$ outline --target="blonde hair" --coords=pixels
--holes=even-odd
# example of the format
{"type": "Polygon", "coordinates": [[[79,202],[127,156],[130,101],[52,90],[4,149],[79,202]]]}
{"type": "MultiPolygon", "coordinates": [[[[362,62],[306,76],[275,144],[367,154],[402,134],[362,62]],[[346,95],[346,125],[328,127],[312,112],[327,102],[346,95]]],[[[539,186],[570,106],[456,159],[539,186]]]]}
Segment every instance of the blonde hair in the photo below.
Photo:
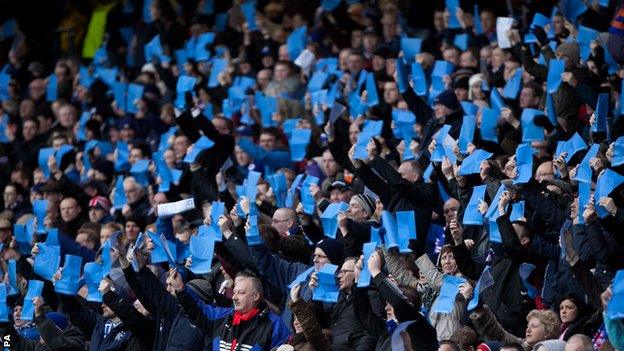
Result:
{"type": "Polygon", "coordinates": [[[558,315],[554,311],[548,310],[539,310],[535,309],[535,310],[530,311],[526,318],[527,322],[534,318],[538,319],[544,326],[545,331],[546,335],[544,340],[555,339],[559,337],[561,329],[561,323],[558,315]]]}

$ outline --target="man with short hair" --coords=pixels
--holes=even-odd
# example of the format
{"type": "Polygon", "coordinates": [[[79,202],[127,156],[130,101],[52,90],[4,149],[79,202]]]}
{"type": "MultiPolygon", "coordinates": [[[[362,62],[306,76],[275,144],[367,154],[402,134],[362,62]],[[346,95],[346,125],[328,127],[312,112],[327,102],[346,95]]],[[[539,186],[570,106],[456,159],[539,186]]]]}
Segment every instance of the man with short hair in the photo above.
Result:
{"type": "Polygon", "coordinates": [[[145,189],[132,177],[126,177],[123,182],[123,187],[127,203],[123,207],[121,212],[124,217],[127,218],[135,215],[144,217],[148,215],[151,207],[145,189]]]}
{"type": "Polygon", "coordinates": [[[274,213],[272,218],[271,225],[276,231],[273,235],[268,235],[267,238],[273,251],[277,251],[289,259],[306,264],[310,263],[310,257],[312,250],[306,238],[306,234],[301,226],[296,212],[290,208],[286,207],[277,209],[274,213]]]}
{"type": "Polygon", "coordinates": [[[281,318],[269,310],[268,306],[263,297],[262,284],[258,278],[244,273],[238,273],[235,279],[232,299],[234,307],[229,309],[229,313],[225,316],[215,317],[216,308],[201,301],[198,297],[190,288],[186,287],[178,271],[173,269],[171,277],[171,283],[175,291],[178,302],[191,318],[206,334],[213,339],[213,349],[222,351],[239,350],[245,350],[255,348],[266,350],[273,349],[285,343],[290,338],[290,333],[281,318]]]}
{"type": "Polygon", "coordinates": [[[82,223],[86,221],[86,216],[82,210],[81,206],[75,198],[71,197],[66,197],[59,203],[59,212],[60,216],[58,226],[60,230],[70,236],[75,238],[80,227],[82,223]]]}

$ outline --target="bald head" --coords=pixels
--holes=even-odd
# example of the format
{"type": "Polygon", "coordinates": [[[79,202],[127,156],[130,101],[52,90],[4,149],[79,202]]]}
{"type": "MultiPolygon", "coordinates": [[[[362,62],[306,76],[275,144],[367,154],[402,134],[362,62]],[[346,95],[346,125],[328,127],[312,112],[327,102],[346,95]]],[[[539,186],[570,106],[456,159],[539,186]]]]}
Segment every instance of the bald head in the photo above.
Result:
{"type": "Polygon", "coordinates": [[[297,214],[293,209],[289,208],[281,208],[276,210],[273,216],[272,221],[272,227],[276,229],[281,236],[287,236],[290,229],[295,227],[299,225],[297,214]]]}
{"type": "Polygon", "coordinates": [[[588,336],[581,334],[576,334],[569,338],[565,347],[565,351],[593,351],[593,345],[591,340],[588,336]]]}
{"type": "Polygon", "coordinates": [[[545,180],[554,180],[553,164],[554,163],[550,161],[546,161],[539,165],[536,171],[535,178],[537,181],[541,183],[545,180]]]}

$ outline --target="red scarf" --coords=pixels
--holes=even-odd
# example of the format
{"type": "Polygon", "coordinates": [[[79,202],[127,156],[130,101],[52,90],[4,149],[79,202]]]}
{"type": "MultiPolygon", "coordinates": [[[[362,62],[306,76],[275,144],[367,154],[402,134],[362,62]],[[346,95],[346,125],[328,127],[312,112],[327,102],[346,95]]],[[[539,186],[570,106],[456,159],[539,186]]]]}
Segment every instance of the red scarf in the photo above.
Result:
{"type": "MultiPolygon", "coordinates": [[[[241,322],[245,322],[248,321],[259,314],[260,310],[257,308],[253,308],[253,309],[246,313],[241,313],[237,311],[234,313],[233,320],[233,326],[238,326],[241,322]]],[[[231,351],[235,351],[237,344],[237,340],[238,339],[234,338],[231,345],[231,351]]]]}

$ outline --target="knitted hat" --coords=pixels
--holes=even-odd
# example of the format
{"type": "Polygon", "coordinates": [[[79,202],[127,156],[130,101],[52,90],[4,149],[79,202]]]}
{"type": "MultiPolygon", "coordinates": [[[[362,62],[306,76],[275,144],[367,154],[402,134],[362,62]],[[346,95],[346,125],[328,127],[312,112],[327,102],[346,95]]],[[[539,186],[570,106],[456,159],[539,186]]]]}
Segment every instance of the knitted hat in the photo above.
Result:
{"type": "Polygon", "coordinates": [[[337,265],[341,265],[343,258],[343,247],[342,243],[334,239],[326,238],[317,243],[316,247],[322,250],[332,264],[337,265]]]}
{"type": "Polygon", "coordinates": [[[102,210],[107,213],[110,211],[111,205],[110,201],[106,197],[100,196],[94,196],[89,202],[89,208],[98,208],[102,210]]]}
{"type": "Polygon", "coordinates": [[[103,159],[100,158],[93,163],[92,168],[102,173],[109,179],[111,179],[114,173],[114,164],[110,161],[103,159]]]}
{"type": "Polygon", "coordinates": [[[376,204],[374,199],[371,196],[363,194],[359,194],[352,197],[367,213],[371,217],[374,213],[376,208],[376,204]]]}
{"type": "Polygon", "coordinates": [[[68,324],[67,318],[62,314],[57,312],[48,312],[47,314],[46,312],[46,317],[52,321],[57,327],[58,328],[63,331],[67,328],[68,324]]]}
{"type": "Polygon", "coordinates": [[[576,64],[579,62],[580,58],[580,50],[578,44],[575,42],[564,42],[559,45],[556,49],[555,53],[558,54],[564,55],[569,57],[571,61],[571,63],[576,64]]]}
{"type": "Polygon", "coordinates": [[[447,107],[453,111],[459,109],[460,104],[453,90],[446,90],[442,92],[436,97],[434,105],[435,104],[441,104],[447,107]]]}
{"type": "Polygon", "coordinates": [[[192,289],[206,304],[212,302],[213,298],[212,288],[211,283],[204,279],[194,279],[187,283],[188,287],[192,289]]]}

